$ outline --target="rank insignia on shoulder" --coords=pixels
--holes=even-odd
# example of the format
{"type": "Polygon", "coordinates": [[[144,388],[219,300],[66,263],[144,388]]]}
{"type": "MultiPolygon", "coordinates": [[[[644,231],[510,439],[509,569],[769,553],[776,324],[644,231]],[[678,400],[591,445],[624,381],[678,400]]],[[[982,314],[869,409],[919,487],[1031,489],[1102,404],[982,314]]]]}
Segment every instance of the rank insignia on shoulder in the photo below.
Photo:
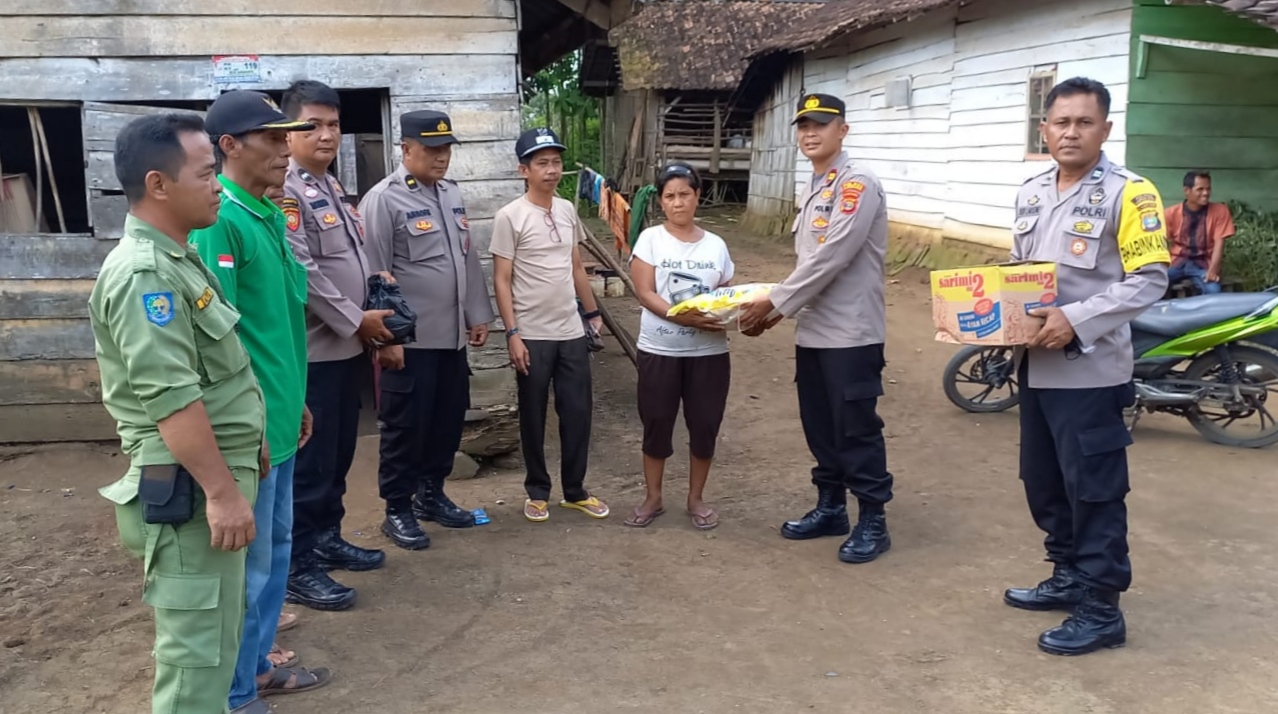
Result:
{"type": "Polygon", "coordinates": [[[411,189],[415,189],[418,184],[417,180],[412,176],[410,175],[405,177],[404,181],[406,186],[411,189]]]}
{"type": "Polygon", "coordinates": [[[321,219],[324,224],[328,225],[332,225],[336,223],[337,219],[336,215],[332,213],[325,213],[321,219]]]}
{"type": "Polygon", "coordinates": [[[424,220],[418,220],[415,226],[417,230],[422,231],[428,231],[432,229],[433,225],[430,221],[424,220]]]}
{"type": "Polygon", "coordinates": [[[172,292],[159,292],[142,294],[143,305],[147,319],[154,324],[162,327],[170,323],[174,317],[172,292]]]}
{"type": "Polygon", "coordinates": [[[210,287],[206,287],[204,291],[195,303],[198,310],[205,310],[214,298],[214,292],[210,287]]]}
{"type": "Polygon", "coordinates": [[[827,185],[833,183],[837,177],[838,173],[836,169],[832,169],[827,173],[825,181],[827,185]]]}
{"type": "Polygon", "coordinates": [[[285,207],[283,211],[285,215],[287,228],[291,231],[295,231],[299,228],[301,223],[300,216],[300,212],[298,208],[294,206],[292,207],[285,207]]]}
{"type": "Polygon", "coordinates": [[[1104,169],[1098,166],[1092,173],[1090,177],[1092,181],[1093,180],[1097,180],[1104,176],[1104,169]]]}

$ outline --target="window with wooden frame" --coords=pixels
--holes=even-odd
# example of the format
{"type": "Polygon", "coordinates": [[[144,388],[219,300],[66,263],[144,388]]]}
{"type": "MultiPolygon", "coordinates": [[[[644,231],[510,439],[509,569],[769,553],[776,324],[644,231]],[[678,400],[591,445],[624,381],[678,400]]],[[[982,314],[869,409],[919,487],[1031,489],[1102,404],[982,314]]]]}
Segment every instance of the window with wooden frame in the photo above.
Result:
{"type": "Polygon", "coordinates": [[[1046,117],[1046,101],[1049,93],[1056,83],[1057,72],[1055,66],[1036,69],[1029,77],[1027,91],[1027,106],[1028,110],[1026,154],[1028,158],[1046,158],[1051,154],[1040,130],[1040,125],[1046,117]]]}

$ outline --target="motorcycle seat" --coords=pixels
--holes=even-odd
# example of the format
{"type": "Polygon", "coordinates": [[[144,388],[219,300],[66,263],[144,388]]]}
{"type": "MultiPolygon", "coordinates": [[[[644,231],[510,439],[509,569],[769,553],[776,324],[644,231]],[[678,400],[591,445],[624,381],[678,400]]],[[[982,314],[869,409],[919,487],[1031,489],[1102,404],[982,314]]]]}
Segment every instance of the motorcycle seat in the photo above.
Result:
{"type": "Polygon", "coordinates": [[[1222,293],[1159,301],[1155,303],[1131,323],[1134,330],[1170,337],[1178,337],[1201,328],[1247,315],[1273,301],[1278,301],[1278,296],[1273,293],[1222,293]]]}

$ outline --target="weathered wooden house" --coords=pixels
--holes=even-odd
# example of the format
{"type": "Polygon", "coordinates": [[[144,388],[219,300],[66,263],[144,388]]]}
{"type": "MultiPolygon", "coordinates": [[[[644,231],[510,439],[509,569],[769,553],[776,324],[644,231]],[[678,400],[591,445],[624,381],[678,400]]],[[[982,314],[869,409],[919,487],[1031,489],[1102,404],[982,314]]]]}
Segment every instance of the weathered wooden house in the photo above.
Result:
{"type": "Polygon", "coordinates": [[[605,171],[627,191],[653,180],[653,173],[668,161],[683,160],[697,168],[710,183],[709,192],[719,198],[743,200],[750,174],[753,110],[733,107],[730,99],[748,65],[748,56],[776,34],[795,27],[822,2],[795,0],[765,0],[714,2],[707,0],[686,0],[682,2],[652,2],[610,32],[607,41],[600,40],[586,45],[581,72],[581,86],[589,93],[606,97],[604,116],[605,171]]]}
{"type": "Polygon", "coordinates": [[[222,91],[244,87],[278,94],[297,78],[317,79],[337,88],[342,97],[345,139],[338,174],[349,188],[364,191],[397,164],[399,113],[426,106],[451,112],[464,143],[455,154],[452,176],[462,182],[479,246],[485,252],[492,214],[522,190],[513,159],[513,142],[520,129],[520,80],[624,20],[630,14],[630,0],[380,0],[376,2],[251,0],[6,0],[0,7],[0,168],[5,180],[0,195],[0,442],[110,438],[114,429],[102,408],[85,301],[101,261],[119,236],[126,207],[111,165],[114,136],[128,120],[140,114],[177,109],[201,111],[222,91]]]}
{"type": "Polygon", "coordinates": [[[1013,197],[1023,181],[1048,167],[1050,159],[1038,131],[1045,95],[1057,81],[1082,74],[1106,83],[1112,92],[1114,129],[1106,149],[1110,158],[1150,177],[1169,201],[1179,201],[1181,176],[1189,169],[1212,170],[1216,200],[1237,199],[1268,209],[1278,208],[1278,3],[1249,0],[1210,2],[1137,0],[832,0],[797,30],[777,36],[758,50],[736,99],[740,105],[755,107],[755,153],[773,157],[772,164],[757,160],[751,174],[749,212],[757,219],[783,225],[811,171],[796,149],[788,121],[802,92],[827,92],[846,99],[851,129],[845,144],[850,155],[869,164],[884,181],[895,233],[930,242],[951,239],[985,245],[999,252],[1009,247],[1013,197]]]}

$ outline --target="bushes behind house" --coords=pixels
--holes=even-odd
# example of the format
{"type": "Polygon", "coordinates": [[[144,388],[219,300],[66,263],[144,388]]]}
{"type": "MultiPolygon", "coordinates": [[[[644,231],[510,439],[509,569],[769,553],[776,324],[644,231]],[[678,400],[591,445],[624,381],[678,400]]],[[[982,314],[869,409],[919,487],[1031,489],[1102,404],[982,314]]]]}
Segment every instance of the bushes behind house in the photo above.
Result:
{"type": "Polygon", "coordinates": [[[1258,291],[1278,285],[1278,212],[1268,212],[1255,210],[1242,203],[1230,201],[1229,205],[1236,227],[1236,235],[1226,241],[1222,273],[1225,279],[1242,281],[1241,290],[1258,291]]]}

